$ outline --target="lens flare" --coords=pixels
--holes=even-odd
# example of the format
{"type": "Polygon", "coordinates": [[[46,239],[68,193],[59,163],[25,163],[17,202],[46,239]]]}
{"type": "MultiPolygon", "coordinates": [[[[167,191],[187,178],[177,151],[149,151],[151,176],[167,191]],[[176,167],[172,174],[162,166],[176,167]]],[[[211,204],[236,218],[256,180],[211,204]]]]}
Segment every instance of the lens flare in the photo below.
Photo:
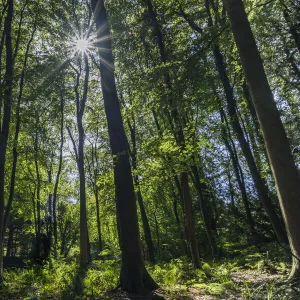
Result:
{"type": "Polygon", "coordinates": [[[76,52],[78,52],[83,53],[83,54],[87,52],[90,46],[89,40],[87,39],[79,39],[75,41],[75,48],[76,52]]]}

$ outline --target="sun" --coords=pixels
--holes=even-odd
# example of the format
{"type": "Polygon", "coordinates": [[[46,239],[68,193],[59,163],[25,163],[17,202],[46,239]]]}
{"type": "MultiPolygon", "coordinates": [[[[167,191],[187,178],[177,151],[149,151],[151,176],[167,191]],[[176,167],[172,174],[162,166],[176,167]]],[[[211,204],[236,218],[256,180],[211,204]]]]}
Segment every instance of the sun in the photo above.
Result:
{"type": "Polygon", "coordinates": [[[91,35],[87,36],[87,35],[76,35],[71,39],[69,40],[68,45],[68,49],[71,56],[72,57],[84,55],[91,53],[95,48],[94,43],[94,37],[91,35]]]}
{"type": "Polygon", "coordinates": [[[86,53],[89,49],[90,45],[90,43],[88,39],[77,39],[75,42],[75,51],[78,52],[82,53],[82,54],[86,53]]]}

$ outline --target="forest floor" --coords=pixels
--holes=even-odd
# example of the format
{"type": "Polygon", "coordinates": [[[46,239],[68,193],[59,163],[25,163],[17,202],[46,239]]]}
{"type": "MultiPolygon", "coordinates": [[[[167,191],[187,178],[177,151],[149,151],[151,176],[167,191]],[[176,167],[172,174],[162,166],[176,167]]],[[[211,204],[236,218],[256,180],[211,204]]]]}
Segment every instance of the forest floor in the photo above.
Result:
{"type": "Polygon", "coordinates": [[[259,300],[263,299],[272,300],[278,299],[283,300],[300,300],[300,282],[291,282],[287,281],[290,264],[290,258],[284,249],[280,248],[276,243],[237,248],[235,244],[225,248],[222,260],[203,262],[202,270],[194,270],[188,259],[183,257],[147,266],[148,271],[161,287],[151,295],[137,297],[117,290],[112,291],[118,284],[118,279],[120,268],[119,261],[115,260],[107,261],[93,261],[85,275],[81,280],[82,292],[78,294],[77,264],[75,260],[51,259],[42,266],[33,266],[25,268],[6,269],[4,285],[0,291],[0,299],[7,300],[24,299],[28,300],[59,299],[67,300],[84,299],[116,299],[145,299],[212,300],[216,299],[225,300],[237,299],[254,300],[259,300]]]}
{"type": "Polygon", "coordinates": [[[198,300],[213,300],[217,299],[224,300],[235,300],[239,299],[252,300],[259,300],[264,299],[273,300],[278,299],[295,300],[300,299],[300,287],[299,283],[294,283],[286,281],[286,277],[282,275],[272,273],[266,270],[255,271],[246,269],[231,273],[232,283],[222,284],[217,283],[203,284],[202,288],[197,286],[189,287],[185,287],[175,286],[171,288],[167,287],[159,289],[151,296],[142,296],[138,297],[121,291],[106,294],[100,298],[95,299],[111,299],[115,300],[124,299],[124,300],[135,299],[155,299],[198,300]]]}

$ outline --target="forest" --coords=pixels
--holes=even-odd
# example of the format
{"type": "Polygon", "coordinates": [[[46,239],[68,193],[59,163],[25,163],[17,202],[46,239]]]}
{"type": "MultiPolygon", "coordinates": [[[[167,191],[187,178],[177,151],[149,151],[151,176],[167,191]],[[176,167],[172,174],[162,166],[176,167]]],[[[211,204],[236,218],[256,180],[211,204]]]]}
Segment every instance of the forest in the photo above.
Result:
{"type": "Polygon", "coordinates": [[[300,0],[0,0],[0,300],[84,299],[300,299],[300,14],[300,0]]]}

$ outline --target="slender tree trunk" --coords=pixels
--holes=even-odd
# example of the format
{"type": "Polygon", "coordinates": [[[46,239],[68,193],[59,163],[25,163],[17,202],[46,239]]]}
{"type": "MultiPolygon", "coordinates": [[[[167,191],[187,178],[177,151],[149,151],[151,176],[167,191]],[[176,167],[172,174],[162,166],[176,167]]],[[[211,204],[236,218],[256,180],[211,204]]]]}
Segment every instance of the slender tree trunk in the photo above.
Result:
{"type": "MultiPolygon", "coordinates": [[[[5,30],[3,30],[1,34],[0,47],[0,132],[2,129],[2,117],[3,99],[3,91],[2,72],[2,67],[3,51],[5,40],[5,30]]],[[[2,11],[0,22],[0,28],[2,28],[2,21],[5,13],[8,6],[8,2],[7,2],[2,11]]]]}
{"type": "Polygon", "coordinates": [[[41,255],[40,250],[41,250],[40,245],[41,247],[41,200],[40,196],[41,186],[41,177],[39,169],[38,160],[38,150],[39,150],[38,146],[39,142],[38,137],[38,133],[37,133],[39,121],[39,117],[37,114],[36,119],[36,126],[35,131],[36,131],[34,139],[34,159],[36,175],[36,197],[37,195],[36,202],[37,221],[36,242],[36,247],[35,260],[39,260],[41,255]]]}
{"type": "Polygon", "coordinates": [[[257,167],[251,150],[248,142],[246,141],[244,133],[238,119],[236,107],[236,101],[234,97],[233,90],[226,72],[223,57],[217,45],[215,45],[213,50],[217,69],[224,88],[227,104],[228,111],[233,129],[239,142],[241,148],[246,160],[255,185],[256,189],[265,209],[274,230],[279,241],[286,243],[287,239],[285,230],[281,221],[276,212],[273,204],[271,199],[268,194],[267,188],[264,183],[262,179],[257,167]]]}
{"type": "Polygon", "coordinates": [[[140,190],[139,181],[136,175],[134,180],[137,188],[138,189],[136,193],[137,201],[138,201],[141,213],[141,217],[144,230],[145,239],[148,251],[149,257],[150,262],[155,263],[154,245],[153,244],[151,232],[150,228],[149,223],[145,209],[143,200],[142,195],[140,190]]]}
{"type": "MultiPolygon", "coordinates": [[[[271,199],[268,194],[267,188],[264,183],[260,175],[258,170],[251,150],[248,141],[246,140],[244,132],[240,124],[237,113],[236,99],[235,99],[232,87],[229,80],[226,69],[223,56],[216,41],[213,46],[213,53],[217,70],[223,86],[226,98],[228,111],[231,121],[232,127],[235,133],[247,162],[252,177],[259,196],[263,204],[270,221],[279,241],[283,242],[287,242],[287,237],[282,223],[275,210],[271,199]]],[[[213,27],[213,21],[212,16],[210,10],[210,3],[212,6],[213,1],[206,0],[205,3],[206,9],[208,16],[208,21],[209,27],[213,27]]],[[[201,28],[196,27],[199,33],[202,32],[201,28]]]]}
{"type": "Polygon", "coordinates": [[[84,158],[84,131],[82,125],[82,119],[78,123],[78,132],[79,136],[78,151],[78,168],[79,172],[80,190],[80,264],[82,269],[84,269],[90,261],[90,249],[88,231],[87,222],[86,209],[86,198],[85,181],[84,158]]]}
{"type": "Polygon", "coordinates": [[[20,110],[21,102],[23,94],[23,90],[25,81],[25,73],[27,65],[28,57],[30,48],[36,29],[36,24],[35,22],[34,27],[29,40],[27,44],[24,61],[21,75],[20,82],[19,92],[16,110],[16,125],[14,138],[13,145],[13,164],[11,173],[10,186],[9,196],[7,204],[5,210],[3,228],[3,233],[2,237],[4,237],[8,223],[9,216],[11,209],[14,196],[15,186],[15,181],[17,165],[18,157],[17,147],[20,128],[21,123],[20,110]]]}
{"type": "Polygon", "coordinates": [[[80,74],[81,73],[77,73],[77,82],[75,87],[76,101],[77,114],[78,142],[78,151],[77,162],[79,174],[80,189],[80,265],[82,270],[84,270],[91,259],[90,254],[90,248],[86,213],[87,209],[86,202],[86,186],[85,179],[84,156],[84,129],[82,124],[84,111],[87,98],[88,89],[89,71],[88,57],[84,53],[85,73],[83,94],[80,100],[79,90],[80,74]]]}
{"type": "MultiPolygon", "coordinates": [[[[225,125],[226,127],[225,120],[226,117],[222,107],[220,111],[222,126],[222,134],[224,143],[229,153],[232,163],[238,185],[241,192],[242,199],[244,206],[246,214],[248,224],[250,232],[251,232],[252,236],[256,236],[256,232],[254,222],[250,208],[249,202],[248,198],[244,181],[241,177],[240,172],[241,168],[239,165],[239,161],[237,155],[235,155],[234,151],[231,146],[230,142],[227,140],[231,137],[226,133],[225,125]]],[[[229,130],[229,128],[226,129],[229,130]]]]}
{"type": "Polygon", "coordinates": [[[195,229],[193,221],[192,203],[189,189],[188,174],[187,172],[182,172],[181,175],[181,184],[183,197],[184,201],[185,223],[187,231],[189,243],[190,243],[192,257],[193,265],[194,263],[194,268],[201,268],[201,265],[199,255],[198,244],[197,242],[195,229]]]}
{"type": "Polygon", "coordinates": [[[60,177],[61,172],[62,168],[63,156],[64,134],[64,100],[62,95],[60,95],[60,105],[61,117],[60,138],[60,148],[59,161],[58,170],[56,176],[56,177],[53,194],[52,212],[53,216],[52,220],[53,224],[54,245],[54,254],[56,257],[57,253],[58,232],[57,227],[57,195],[60,177]]]}
{"type": "MultiPolygon", "coordinates": [[[[97,249],[99,253],[103,250],[102,237],[101,230],[100,209],[99,188],[97,184],[97,180],[98,176],[97,171],[99,166],[98,162],[97,149],[97,140],[96,138],[95,145],[91,144],[92,147],[91,152],[91,162],[89,161],[87,156],[87,163],[89,175],[91,182],[92,188],[94,193],[96,206],[96,218],[97,228],[98,238],[97,249]]],[[[98,130],[97,132],[97,138],[98,136],[98,130]]]]}
{"type": "Polygon", "coordinates": [[[192,172],[194,179],[194,184],[200,200],[200,205],[203,219],[209,244],[211,248],[211,253],[213,258],[217,252],[217,248],[215,238],[212,232],[212,226],[214,222],[213,220],[212,211],[209,206],[208,199],[208,198],[204,193],[203,189],[203,185],[201,181],[198,169],[195,163],[191,167],[192,172]]]}
{"type": "Polygon", "coordinates": [[[90,0],[93,8],[97,31],[97,46],[99,51],[101,80],[105,111],[108,124],[108,129],[110,144],[114,162],[114,177],[116,192],[117,217],[119,218],[122,258],[120,278],[121,289],[138,294],[142,293],[144,289],[154,289],[158,287],[146,270],[143,258],[138,223],[136,203],[133,180],[128,151],[128,141],[124,129],[119,100],[118,98],[114,74],[114,61],[113,59],[111,37],[108,18],[103,0],[90,0]]]}
{"type": "MultiPolygon", "coordinates": [[[[254,125],[254,132],[256,136],[258,142],[258,146],[259,150],[263,153],[267,163],[269,167],[268,169],[271,170],[269,159],[267,153],[262,134],[260,130],[260,127],[257,116],[249,90],[249,89],[247,84],[245,80],[242,85],[243,92],[245,97],[250,114],[254,125]]],[[[272,177],[272,174],[270,170],[270,174],[272,177]]]]}
{"type": "Polygon", "coordinates": [[[155,225],[156,232],[157,244],[157,257],[158,259],[162,258],[160,256],[160,240],[159,227],[156,213],[156,209],[154,213],[155,225]]]}
{"type": "Polygon", "coordinates": [[[184,230],[182,230],[182,228],[180,220],[178,213],[178,198],[174,190],[172,185],[172,191],[173,203],[173,207],[175,218],[177,225],[178,230],[180,234],[180,236],[182,243],[182,248],[186,256],[189,257],[191,256],[189,251],[188,246],[186,242],[187,238],[186,238],[184,230]]]}
{"type": "Polygon", "coordinates": [[[99,197],[98,190],[97,186],[96,185],[95,188],[95,192],[94,190],[96,205],[97,223],[98,242],[98,250],[100,253],[103,249],[102,240],[101,228],[100,213],[99,197]]]}
{"type": "MultiPolygon", "coordinates": [[[[154,246],[153,244],[151,232],[148,219],[146,212],[142,195],[140,188],[140,184],[138,174],[133,177],[136,190],[136,196],[140,209],[141,216],[143,227],[145,240],[147,247],[149,256],[149,260],[153,263],[155,263],[155,255],[154,246]]],[[[137,153],[136,136],[135,119],[132,115],[133,123],[132,125],[129,119],[127,121],[130,131],[132,145],[132,149],[129,151],[130,153],[132,163],[132,167],[133,171],[137,172],[137,153]]]]}
{"type": "Polygon", "coordinates": [[[240,55],[245,76],[248,83],[254,105],[263,134],[272,170],[275,180],[278,195],[282,212],[284,219],[293,256],[293,264],[291,277],[299,276],[300,272],[300,265],[299,261],[300,253],[300,220],[299,216],[300,206],[300,179],[291,152],[288,140],[267,79],[262,62],[245,10],[242,0],[225,0],[224,2],[228,15],[238,50],[240,55]]]}
{"type": "Polygon", "coordinates": [[[14,1],[12,0],[8,0],[7,16],[6,17],[4,27],[5,36],[6,54],[6,66],[5,79],[4,102],[4,111],[0,136],[0,282],[2,282],[3,276],[3,241],[4,211],[4,205],[5,201],[4,197],[5,183],[5,167],[6,159],[7,145],[11,115],[12,93],[13,66],[12,49],[12,38],[11,34],[13,9],[14,1]]]}
{"type": "MultiPolygon", "coordinates": [[[[195,229],[193,214],[192,209],[192,201],[190,193],[189,180],[188,173],[184,170],[181,174],[181,180],[182,194],[184,205],[185,223],[191,250],[194,268],[200,268],[201,264],[199,254],[198,246],[195,229]]],[[[168,120],[172,131],[173,131],[175,140],[180,147],[183,152],[185,148],[185,139],[183,130],[178,110],[172,99],[172,96],[169,95],[169,105],[171,109],[171,117],[168,111],[167,114],[168,120]]],[[[162,64],[166,64],[168,62],[163,37],[162,31],[159,23],[157,19],[157,15],[152,4],[151,0],[147,0],[146,3],[148,10],[149,16],[151,20],[154,31],[155,37],[157,41],[159,47],[160,53],[160,60],[162,64]]],[[[172,93],[171,79],[168,71],[164,71],[164,82],[171,95],[172,93]]]]}

